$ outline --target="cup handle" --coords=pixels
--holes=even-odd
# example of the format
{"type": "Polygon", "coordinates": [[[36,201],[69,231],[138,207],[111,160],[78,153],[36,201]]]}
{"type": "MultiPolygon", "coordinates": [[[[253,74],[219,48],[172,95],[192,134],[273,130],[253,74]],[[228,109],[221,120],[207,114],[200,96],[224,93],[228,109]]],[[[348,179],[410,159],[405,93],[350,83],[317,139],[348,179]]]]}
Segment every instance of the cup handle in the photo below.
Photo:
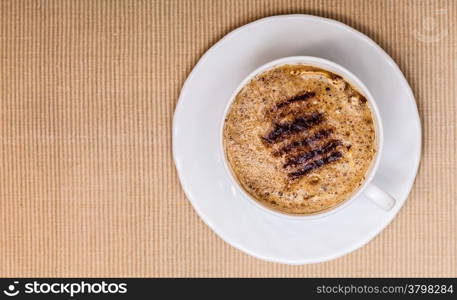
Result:
{"type": "Polygon", "coordinates": [[[394,206],[396,201],[391,195],[381,189],[376,185],[372,183],[370,183],[366,188],[364,192],[364,196],[365,195],[378,206],[387,211],[391,210],[394,206]]]}

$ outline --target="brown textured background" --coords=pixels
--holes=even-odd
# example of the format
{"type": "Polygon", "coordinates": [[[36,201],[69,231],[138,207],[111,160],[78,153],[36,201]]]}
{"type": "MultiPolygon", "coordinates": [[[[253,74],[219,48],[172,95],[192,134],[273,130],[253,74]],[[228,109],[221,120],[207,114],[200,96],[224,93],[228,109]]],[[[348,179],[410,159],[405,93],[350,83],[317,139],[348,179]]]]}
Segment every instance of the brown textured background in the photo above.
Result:
{"type": "Polygon", "coordinates": [[[112,1],[7,1],[0,3],[0,276],[457,276],[457,156],[456,152],[457,78],[457,1],[112,1]],[[391,225],[366,246],[342,258],[325,263],[301,266],[289,266],[264,262],[250,257],[225,244],[197,217],[179,185],[171,154],[171,128],[173,111],[183,82],[200,56],[216,41],[233,29],[262,17],[290,13],[308,13],[337,19],[365,33],[381,45],[397,62],[409,81],[416,96],[423,124],[424,143],[422,164],[409,200],[391,225]]]}

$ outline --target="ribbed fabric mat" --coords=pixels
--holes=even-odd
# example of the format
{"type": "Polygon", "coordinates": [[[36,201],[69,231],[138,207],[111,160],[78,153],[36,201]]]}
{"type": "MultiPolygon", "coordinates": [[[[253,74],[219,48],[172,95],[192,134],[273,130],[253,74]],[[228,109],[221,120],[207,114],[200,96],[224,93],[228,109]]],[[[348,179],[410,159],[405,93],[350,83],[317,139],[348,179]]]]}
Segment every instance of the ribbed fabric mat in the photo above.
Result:
{"type": "Polygon", "coordinates": [[[17,1],[2,0],[0,7],[0,276],[305,276],[457,276],[457,126],[456,84],[457,80],[457,1],[284,1],[280,0],[264,1],[85,1],[17,1]],[[420,171],[408,201],[391,225],[366,246],[344,257],[325,263],[301,266],[288,266],[261,261],[248,256],[224,243],[200,220],[183,194],[172,160],[171,145],[172,117],[182,84],[201,55],[214,43],[233,29],[266,15],[304,13],[333,18],[343,22],[370,36],[395,59],[410,83],[417,99],[423,126],[423,156],[420,171]]]}

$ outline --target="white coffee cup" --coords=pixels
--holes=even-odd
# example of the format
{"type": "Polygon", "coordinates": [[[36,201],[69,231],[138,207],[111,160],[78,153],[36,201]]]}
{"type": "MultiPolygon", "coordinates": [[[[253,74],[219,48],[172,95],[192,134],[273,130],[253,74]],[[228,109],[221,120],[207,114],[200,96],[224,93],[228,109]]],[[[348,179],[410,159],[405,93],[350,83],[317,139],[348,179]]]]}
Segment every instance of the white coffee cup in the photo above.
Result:
{"type": "Polygon", "coordinates": [[[255,206],[281,217],[305,219],[308,218],[314,218],[326,216],[344,208],[360,195],[364,195],[382,209],[389,211],[394,207],[396,202],[393,197],[373,183],[373,178],[378,168],[383,147],[383,128],[378,108],[372,95],[362,81],[348,70],[340,65],[328,60],[316,57],[306,56],[293,56],[278,59],[267,63],[261,66],[248,75],[238,86],[232,95],[230,100],[227,105],[222,120],[220,132],[221,136],[221,149],[225,167],[233,183],[240,193],[244,194],[255,206]],[[377,151],[371,165],[370,169],[367,173],[364,181],[360,187],[347,199],[341,203],[322,211],[307,215],[295,215],[283,213],[262,205],[244,190],[237,181],[230,167],[224,152],[223,141],[223,130],[225,117],[227,114],[232,103],[241,89],[252,79],[257,75],[266,71],[286,64],[292,65],[297,64],[317,67],[331,72],[341,76],[362,94],[365,96],[372,112],[374,120],[376,133],[377,151]]]}

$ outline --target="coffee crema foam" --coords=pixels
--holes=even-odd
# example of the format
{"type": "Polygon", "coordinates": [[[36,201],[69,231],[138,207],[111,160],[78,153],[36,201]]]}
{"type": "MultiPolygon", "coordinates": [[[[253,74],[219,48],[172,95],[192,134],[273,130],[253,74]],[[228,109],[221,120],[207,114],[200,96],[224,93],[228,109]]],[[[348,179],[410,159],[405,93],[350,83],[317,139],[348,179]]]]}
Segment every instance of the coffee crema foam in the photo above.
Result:
{"type": "Polygon", "coordinates": [[[312,214],[332,207],[349,198],[363,182],[376,152],[376,136],[372,113],[365,97],[341,77],[325,70],[303,65],[284,65],[258,74],[238,93],[226,117],[223,132],[224,150],[231,169],[238,182],[252,197],[262,204],[275,210],[291,214],[312,214]]]}

